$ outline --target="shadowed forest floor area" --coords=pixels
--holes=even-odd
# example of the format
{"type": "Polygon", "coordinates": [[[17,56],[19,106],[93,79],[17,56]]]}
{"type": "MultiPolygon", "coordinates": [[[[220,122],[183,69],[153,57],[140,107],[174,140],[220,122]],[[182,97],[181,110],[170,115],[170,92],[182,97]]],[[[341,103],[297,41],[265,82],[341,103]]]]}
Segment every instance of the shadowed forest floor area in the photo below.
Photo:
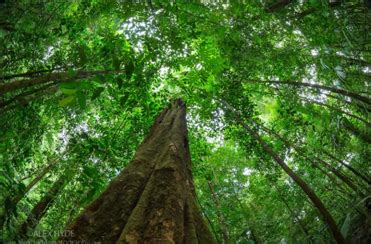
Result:
{"type": "Polygon", "coordinates": [[[93,241],[105,243],[283,243],[371,243],[371,206],[370,123],[371,99],[370,0],[308,0],[300,1],[278,0],[242,1],[149,1],[95,0],[19,1],[1,0],[0,7],[0,242],[34,241],[93,241]]]}

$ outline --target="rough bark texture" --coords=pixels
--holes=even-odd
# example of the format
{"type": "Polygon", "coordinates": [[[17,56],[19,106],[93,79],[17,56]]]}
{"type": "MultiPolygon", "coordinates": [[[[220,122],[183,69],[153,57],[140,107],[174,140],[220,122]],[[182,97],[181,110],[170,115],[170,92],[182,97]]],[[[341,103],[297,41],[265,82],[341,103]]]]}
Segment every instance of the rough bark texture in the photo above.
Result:
{"type": "Polygon", "coordinates": [[[187,137],[186,114],[185,104],[179,99],[173,102],[170,108],[165,109],[157,118],[149,134],[139,147],[133,159],[117,177],[110,184],[104,193],[84,210],[82,214],[76,219],[68,229],[74,233],[73,237],[62,237],[61,240],[100,241],[106,243],[216,243],[205,222],[197,205],[191,170],[191,162],[187,137]]]}

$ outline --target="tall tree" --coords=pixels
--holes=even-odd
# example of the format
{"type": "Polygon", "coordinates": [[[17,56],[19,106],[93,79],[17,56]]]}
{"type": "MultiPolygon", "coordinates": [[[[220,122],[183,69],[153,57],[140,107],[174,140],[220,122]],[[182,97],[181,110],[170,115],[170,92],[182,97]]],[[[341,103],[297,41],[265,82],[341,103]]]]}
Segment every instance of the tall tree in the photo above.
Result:
{"type": "Polygon", "coordinates": [[[48,210],[52,205],[59,192],[63,189],[64,185],[67,180],[66,176],[61,176],[52,186],[51,188],[40,200],[33,208],[31,212],[27,218],[22,224],[18,230],[17,235],[18,238],[22,239],[26,239],[28,231],[33,230],[38,224],[41,218],[45,215],[48,210]]]}
{"type": "Polygon", "coordinates": [[[192,178],[191,163],[188,141],[186,121],[186,108],[183,100],[179,99],[173,102],[170,107],[163,110],[157,118],[148,135],[138,149],[133,159],[117,177],[111,183],[103,194],[85,209],[81,215],[73,222],[69,229],[74,233],[74,237],[62,237],[61,240],[82,240],[111,242],[150,243],[154,241],[162,241],[172,243],[215,243],[214,238],[205,223],[196,202],[196,196],[192,178]]]}

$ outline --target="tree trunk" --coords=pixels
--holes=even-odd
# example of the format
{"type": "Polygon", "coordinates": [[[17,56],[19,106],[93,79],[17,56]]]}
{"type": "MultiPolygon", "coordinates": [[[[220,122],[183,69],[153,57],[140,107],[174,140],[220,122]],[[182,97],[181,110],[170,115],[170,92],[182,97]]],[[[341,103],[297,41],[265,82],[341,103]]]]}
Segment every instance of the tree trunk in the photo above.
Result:
{"type": "Polygon", "coordinates": [[[26,187],[26,188],[12,199],[12,204],[17,205],[20,200],[37,184],[40,180],[42,180],[45,175],[52,170],[57,163],[58,161],[57,157],[56,159],[53,159],[51,163],[44,168],[26,187]]]}
{"type": "Polygon", "coordinates": [[[64,183],[66,182],[66,178],[63,174],[53,185],[51,188],[37,204],[36,204],[27,218],[23,223],[18,230],[17,234],[17,238],[23,239],[27,239],[27,232],[30,230],[34,230],[35,228],[38,224],[41,219],[45,214],[54,201],[59,192],[63,189],[64,183]]]}
{"type": "Polygon", "coordinates": [[[48,94],[50,89],[55,93],[58,89],[57,85],[52,83],[48,83],[48,84],[41,86],[36,89],[23,92],[15,96],[8,100],[4,101],[0,101],[0,111],[2,111],[6,110],[6,108],[12,104],[20,104],[25,105],[32,99],[28,99],[34,95],[38,97],[38,98],[48,94]]]}
{"type": "Polygon", "coordinates": [[[329,226],[330,230],[333,235],[334,239],[339,243],[346,243],[344,238],[341,233],[335,221],[330,213],[324,205],[320,199],[308,184],[303,180],[293,171],[288,167],[285,163],[273,150],[267,143],[263,141],[259,135],[253,130],[246,126],[245,127],[250,133],[259,143],[262,147],[264,151],[270,155],[290,177],[305,193],[309,198],[313,204],[318,210],[322,216],[325,223],[329,226]]]}
{"type": "Polygon", "coordinates": [[[368,133],[368,129],[369,127],[366,128],[366,132],[364,132],[352,124],[349,120],[345,119],[344,119],[342,124],[345,129],[347,130],[356,137],[363,141],[366,144],[370,144],[371,142],[371,138],[368,133]]]}
{"type": "Polygon", "coordinates": [[[210,190],[213,201],[216,207],[218,219],[219,219],[219,223],[222,234],[223,240],[225,244],[229,243],[229,235],[227,225],[223,214],[221,210],[221,205],[218,197],[214,189],[214,185],[212,181],[211,180],[207,180],[208,185],[210,190]]]}
{"type": "Polygon", "coordinates": [[[197,205],[191,169],[191,162],[188,141],[186,121],[186,108],[182,100],[178,99],[172,103],[171,107],[164,110],[157,118],[148,135],[138,149],[133,159],[125,168],[110,184],[105,192],[87,207],[68,229],[74,233],[73,237],[60,237],[65,241],[79,240],[92,241],[100,241],[107,243],[216,243],[203,218],[197,205]]]}
{"type": "Polygon", "coordinates": [[[367,127],[371,126],[371,125],[367,120],[362,118],[358,116],[342,110],[330,105],[326,104],[327,103],[322,103],[315,100],[300,96],[299,97],[300,99],[305,101],[329,108],[331,110],[338,112],[338,113],[348,115],[348,116],[363,122],[367,127]]]}
{"type": "MultiPolygon", "coordinates": [[[[346,243],[345,239],[342,235],[334,219],[331,214],[322,202],[321,200],[309,185],[298,175],[290,168],[288,166],[284,161],[260,136],[257,131],[249,127],[240,117],[236,117],[237,120],[261,146],[264,151],[273,158],[273,159],[289,176],[303,191],[305,193],[322,216],[323,220],[328,226],[334,238],[338,243],[344,244],[346,243]]],[[[230,106],[227,102],[223,101],[222,102],[227,108],[231,112],[240,112],[234,110],[234,108],[230,106]]]]}
{"type": "Polygon", "coordinates": [[[293,144],[277,133],[269,129],[261,124],[258,125],[265,131],[270,134],[272,134],[275,136],[284,143],[287,147],[291,147],[292,148],[299,153],[306,159],[311,162],[312,165],[320,170],[324,173],[330,178],[332,177],[326,173],[328,172],[323,171],[319,166],[314,160],[318,161],[343,182],[350,188],[361,195],[363,198],[364,196],[363,194],[352,181],[351,179],[344,174],[339,170],[325,161],[315,156],[314,155],[311,159],[308,155],[307,157],[304,149],[293,144]]]}
{"type": "Polygon", "coordinates": [[[75,73],[67,72],[59,72],[51,73],[41,76],[29,79],[23,79],[10,82],[6,83],[0,85],[0,96],[6,93],[15,91],[21,89],[31,87],[37,85],[46,84],[50,82],[58,83],[71,81],[81,79],[89,78],[93,76],[106,74],[113,73],[113,71],[106,70],[108,71],[75,71],[75,73]]]}
{"type": "Polygon", "coordinates": [[[299,87],[307,87],[324,90],[332,92],[343,95],[362,102],[366,104],[371,104],[371,99],[367,98],[369,97],[362,96],[354,92],[349,91],[338,88],[332,87],[316,84],[302,82],[284,81],[264,80],[249,80],[245,82],[255,83],[282,84],[284,84],[299,87]]]}
{"type": "Polygon", "coordinates": [[[367,183],[367,185],[371,185],[371,180],[367,177],[354,168],[350,165],[345,163],[341,160],[330,153],[324,150],[322,150],[323,153],[333,160],[336,161],[343,166],[350,170],[353,174],[361,179],[367,183]]]}

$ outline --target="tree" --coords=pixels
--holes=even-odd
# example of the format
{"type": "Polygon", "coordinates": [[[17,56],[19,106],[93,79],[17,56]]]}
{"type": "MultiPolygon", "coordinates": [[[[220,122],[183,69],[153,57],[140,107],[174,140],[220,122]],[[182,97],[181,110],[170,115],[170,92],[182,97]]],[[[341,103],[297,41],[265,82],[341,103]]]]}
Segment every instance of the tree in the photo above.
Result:
{"type": "Polygon", "coordinates": [[[22,224],[19,229],[17,233],[17,238],[22,239],[27,239],[27,232],[34,229],[38,224],[40,220],[46,213],[53,203],[58,194],[63,188],[66,181],[67,181],[66,176],[61,176],[52,186],[50,190],[46,193],[34,207],[31,212],[27,218],[22,224]]]}
{"type": "Polygon", "coordinates": [[[71,163],[76,164],[76,174],[58,191],[36,227],[48,236],[27,236],[29,242],[55,241],[63,230],[91,203],[128,164],[162,108],[173,98],[182,97],[187,105],[187,123],[197,204],[218,242],[244,243],[255,242],[282,243],[331,243],[339,232],[349,242],[367,239],[369,226],[370,178],[370,93],[368,84],[370,75],[369,10],[365,3],[356,0],[306,1],[279,0],[214,2],[148,1],[139,3],[118,0],[66,1],[0,1],[0,123],[0,222],[2,239],[13,242],[19,228],[71,163]],[[227,101],[233,110],[241,112],[242,123],[228,113],[221,104],[221,100],[227,101]],[[52,167],[52,158],[59,158],[52,167]]]}
{"type": "Polygon", "coordinates": [[[186,108],[184,103],[181,99],[177,99],[158,116],[149,133],[138,149],[133,159],[117,177],[110,184],[105,192],[85,209],[82,213],[72,224],[68,229],[74,233],[74,237],[62,237],[61,240],[81,240],[115,242],[147,242],[160,241],[172,243],[215,243],[214,239],[203,219],[196,203],[196,198],[192,175],[186,123],[186,108]]]}

